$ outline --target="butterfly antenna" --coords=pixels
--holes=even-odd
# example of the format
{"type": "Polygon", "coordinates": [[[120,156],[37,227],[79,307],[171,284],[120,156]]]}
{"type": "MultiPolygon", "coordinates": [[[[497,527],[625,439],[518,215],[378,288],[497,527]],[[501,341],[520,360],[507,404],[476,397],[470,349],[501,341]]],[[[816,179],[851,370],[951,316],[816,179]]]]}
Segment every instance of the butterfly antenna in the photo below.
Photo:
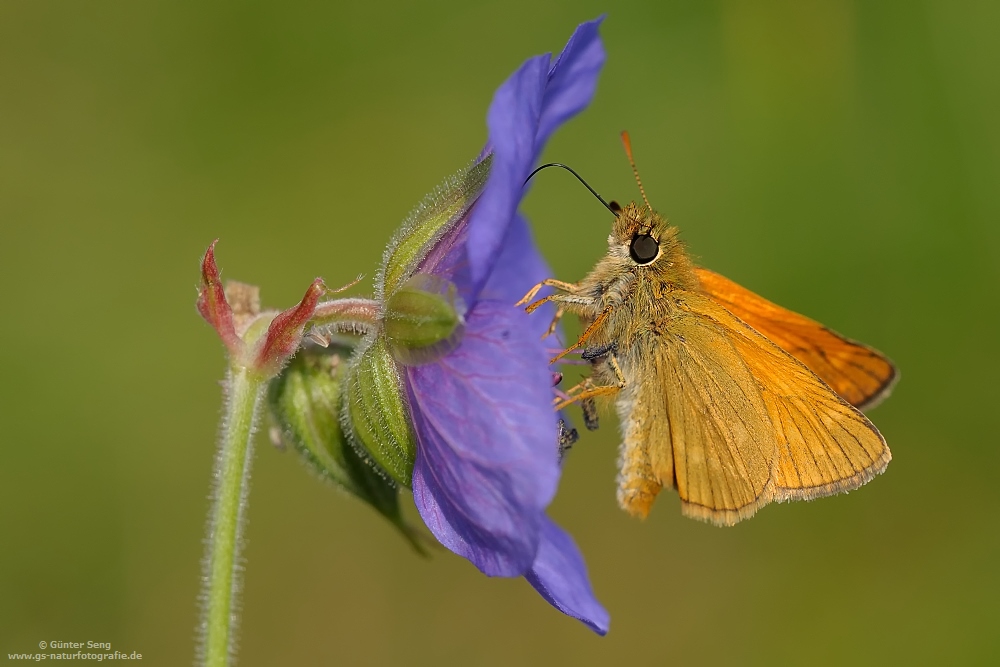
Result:
{"type": "Polygon", "coordinates": [[[622,131],[621,136],[627,156],[643,199],[647,207],[652,210],[642,184],[633,156],[630,138],[627,131],[622,131]]]}
{"type": "Polygon", "coordinates": [[[524,182],[525,186],[533,176],[542,170],[551,167],[557,167],[562,168],[568,171],[576,177],[603,205],[617,217],[619,212],[601,197],[580,175],[571,168],[561,163],[548,163],[540,166],[530,173],[524,182]]]}

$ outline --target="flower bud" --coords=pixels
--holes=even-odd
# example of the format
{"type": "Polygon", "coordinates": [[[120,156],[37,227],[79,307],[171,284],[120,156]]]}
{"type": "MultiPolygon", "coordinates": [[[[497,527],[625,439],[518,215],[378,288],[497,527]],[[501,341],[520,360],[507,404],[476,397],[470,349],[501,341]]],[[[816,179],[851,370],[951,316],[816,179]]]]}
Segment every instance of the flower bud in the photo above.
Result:
{"type": "Polygon", "coordinates": [[[345,359],[350,350],[346,348],[332,348],[325,350],[310,348],[297,355],[269,387],[268,398],[271,414],[283,441],[292,445],[317,474],[371,506],[397,527],[418,551],[423,551],[416,532],[403,520],[398,500],[398,488],[363,459],[347,441],[338,418],[341,402],[341,382],[347,370],[345,359]]]}
{"type": "Polygon", "coordinates": [[[458,295],[456,285],[440,276],[418,273],[407,281],[386,300],[383,317],[384,333],[393,358],[406,365],[417,365],[434,361],[456,348],[460,342],[464,327],[465,304],[458,295]]]}
{"type": "Polygon", "coordinates": [[[417,272],[424,263],[434,264],[442,258],[432,254],[447,245],[439,242],[456,229],[481,194],[489,176],[492,157],[487,156],[447,180],[432,193],[408,216],[387,247],[376,281],[376,299],[381,305],[378,327],[368,331],[364,340],[352,357],[342,387],[341,423],[348,439],[362,457],[369,457],[378,468],[399,484],[410,488],[415,459],[416,443],[401,374],[401,364],[414,365],[434,361],[457,347],[464,325],[465,307],[454,284],[440,276],[417,272]]]}
{"type": "Polygon", "coordinates": [[[364,456],[369,456],[377,466],[396,482],[406,487],[410,486],[415,458],[416,446],[397,364],[389,352],[385,338],[380,335],[373,338],[366,348],[355,353],[343,384],[342,426],[352,445],[364,456]]]}
{"type": "Polygon", "coordinates": [[[382,268],[376,281],[380,297],[389,297],[406,282],[445,234],[452,229],[477,200],[487,182],[492,162],[492,154],[448,179],[422,201],[403,223],[386,248],[382,268]]]}

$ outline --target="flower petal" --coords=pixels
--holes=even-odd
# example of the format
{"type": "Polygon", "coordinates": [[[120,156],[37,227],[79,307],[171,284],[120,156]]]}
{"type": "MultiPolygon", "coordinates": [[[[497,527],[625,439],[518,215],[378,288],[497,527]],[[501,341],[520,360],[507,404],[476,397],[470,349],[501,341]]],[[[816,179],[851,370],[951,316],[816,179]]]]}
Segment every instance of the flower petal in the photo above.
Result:
{"type": "Polygon", "coordinates": [[[468,256],[474,295],[483,286],[496,261],[496,255],[507,233],[510,223],[523,195],[524,182],[549,136],[559,124],[584,108],[592,96],[604,53],[596,32],[601,18],[579,26],[551,69],[549,55],[530,59],[497,90],[488,113],[489,138],[494,154],[489,181],[473,212],[469,223],[468,256]]]}
{"type": "Polygon", "coordinates": [[[529,583],[551,604],[564,613],[580,620],[598,634],[605,635],[609,628],[610,615],[597,600],[592,590],[583,558],[571,537],[557,525],[546,517],[542,523],[541,536],[537,558],[531,569],[525,576],[529,583]]]}
{"type": "Polygon", "coordinates": [[[497,90],[488,113],[487,123],[494,154],[487,186],[473,210],[469,224],[468,254],[474,294],[481,287],[494,265],[496,252],[503,240],[511,220],[522,198],[523,185],[533,163],[536,152],[535,141],[549,65],[549,55],[531,58],[497,90]]]}
{"type": "Polygon", "coordinates": [[[564,49],[550,69],[542,106],[543,110],[536,137],[536,162],[549,137],[561,124],[584,109],[590,102],[595,92],[599,73],[605,61],[605,53],[598,30],[603,17],[581,24],[574,33],[564,49]]]}
{"type": "Polygon", "coordinates": [[[471,561],[486,574],[496,576],[521,576],[534,563],[544,511],[554,495],[559,475],[556,414],[551,410],[551,378],[545,353],[526,316],[509,302],[481,301],[469,312],[464,339],[455,351],[434,364],[406,368],[406,373],[412,416],[418,444],[413,479],[414,500],[425,523],[443,545],[471,561]]]}
{"type": "MultiPolygon", "coordinates": [[[[528,223],[521,215],[516,214],[499,253],[494,268],[480,294],[480,299],[496,300],[512,305],[519,300],[535,285],[552,275],[551,270],[536,246],[528,223]]],[[[548,328],[554,310],[550,304],[545,304],[537,311],[527,318],[525,324],[540,339],[548,328]]],[[[550,292],[550,288],[546,288],[537,296],[542,297],[550,292]]],[[[551,345],[558,345],[558,341],[552,340],[551,345]]]]}

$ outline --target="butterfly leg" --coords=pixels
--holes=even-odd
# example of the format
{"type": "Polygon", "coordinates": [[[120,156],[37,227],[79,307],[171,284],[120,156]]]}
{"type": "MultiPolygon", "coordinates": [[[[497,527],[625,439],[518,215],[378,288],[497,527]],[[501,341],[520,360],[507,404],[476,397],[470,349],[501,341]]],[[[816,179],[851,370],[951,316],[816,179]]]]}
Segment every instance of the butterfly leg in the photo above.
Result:
{"type": "Polygon", "coordinates": [[[555,409],[560,410],[573,403],[589,401],[598,396],[613,395],[626,386],[626,380],[615,357],[612,353],[607,359],[615,374],[617,383],[608,385],[594,386],[591,379],[587,378],[577,385],[566,392],[568,396],[556,402],[555,409]]]}
{"type": "MultiPolygon", "coordinates": [[[[585,425],[588,430],[597,430],[599,427],[599,417],[595,400],[592,398],[586,398],[579,401],[585,425]]],[[[588,378],[569,390],[571,392],[575,392],[593,387],[592,379],[588,378]]],[[[570,400],[570,394],[559,390],[555,390],[556,397],[553,401],[554,403],[560,400],[570,400]]],[[[553,373],[554,382],[556,386],[563,377],[561,373],[553,373]]],[[[564,420],[560,419],[560,441],[562,441],[563,432],[567,427],[562,426],[564,420]]],[[[575,428],[571,432],[576,433],[575,428]]]]}
{"type": "MultiPolygon", "coordinates": [[[[584,424],[588,430],[597,430],[599,427],[599,417],[595,401],[593,398],[581,400],[580,405],[584,420],[584,424]]],[[[593,365],[597,363],[597,359],[617,350],[617,340],[601,346],[586,348],[581,352],[581,358],[586,361],[590,361],[593,365]]],[[[585,382],[588,384],[588,388],[592,386],[592,382],[589,378],[585,382]]]]}
{"type": "Polygon", "coordinates": [[[617,357],[613,353],[608,355],[607,362],[612,368],[615,374],[618,384],[618,389],[624,388],[626,384],[626,380],[618,362],[617,357]]]}
{"type": "Polygon", "coordinates": [[[546,332],[543,338],[547,338],[554,333],[559,322],[563,316],[565,312],[565,307],[559,306],[554,315],[549,327],[546,332]]]}
{"type": "Polygon", "coordinates": [[[577,289],[577,285],[555,279],[547,279],[532,287],[521,300],[513,305],[520,306],[525,304],[532,300],[543,287],[550,286],[568,293],[574,293],[577,289]]]}
{"type": "Polygon", "coordinates": [[[545,303],[552,302],[564,304],[573,304],[576,306],[582,306],[584,310],[594,308],[596,301],[594,298],[585,296],[570,294],[552,294],[537,300],[526,306],[525,311],[530,314],[545,303]]]}
{"type": "Polygon", "coordinates": [[[602,385],[586,390],[575,396],[571,396],[567,399],[563,399],[557,402],[554,407],[557,410],[561,410],[573,403],[587,400],[599,396],[610,395],[618,392],[621,389],[615,385],[602,385]]]}
{"type": "MultiPolygon", "coordinates": [[[[585,427],[589,430],[593,431],[599,429],[599,416],[595,399],[592,396],[579,401],[585,427]]],[[[561,400],[566,401],[571,401],[570,395],[564,392],[558,392],[553,402],[556,403],[561,400]]],[[[585,384],[587,388],[592,388],[593,384],[588,380],[580,384],[585,384]]]]}
{"type": "Polygon", "coordinates": [[[581,347],[590,337],[604,322],[610,315],[612,308],[609,306],[601,312],[581,335],[575,344],[564,350],[548,362],[551,364],[556,362],[568,354],[581,347]]]}

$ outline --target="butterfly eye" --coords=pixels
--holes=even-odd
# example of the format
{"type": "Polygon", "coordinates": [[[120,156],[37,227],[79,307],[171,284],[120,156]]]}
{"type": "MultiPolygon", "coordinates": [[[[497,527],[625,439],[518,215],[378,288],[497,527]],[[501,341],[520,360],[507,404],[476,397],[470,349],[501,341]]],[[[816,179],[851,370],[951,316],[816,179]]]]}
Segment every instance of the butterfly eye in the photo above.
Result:
{"type": "Polygon", "coordinates": [[[630,245],[630,254],[633,260],[640,264],[648,264],[657,256],[659,247],[657,241],[651,236],[647,234],[640,234],[633,238],[630,245]]]}
{"type": "Polygon", "coordinates": [[[617,215],[617,214],[621,212],[622,208],[618,202],[613,200],[608,203],[608,208],[617,215]]]}

